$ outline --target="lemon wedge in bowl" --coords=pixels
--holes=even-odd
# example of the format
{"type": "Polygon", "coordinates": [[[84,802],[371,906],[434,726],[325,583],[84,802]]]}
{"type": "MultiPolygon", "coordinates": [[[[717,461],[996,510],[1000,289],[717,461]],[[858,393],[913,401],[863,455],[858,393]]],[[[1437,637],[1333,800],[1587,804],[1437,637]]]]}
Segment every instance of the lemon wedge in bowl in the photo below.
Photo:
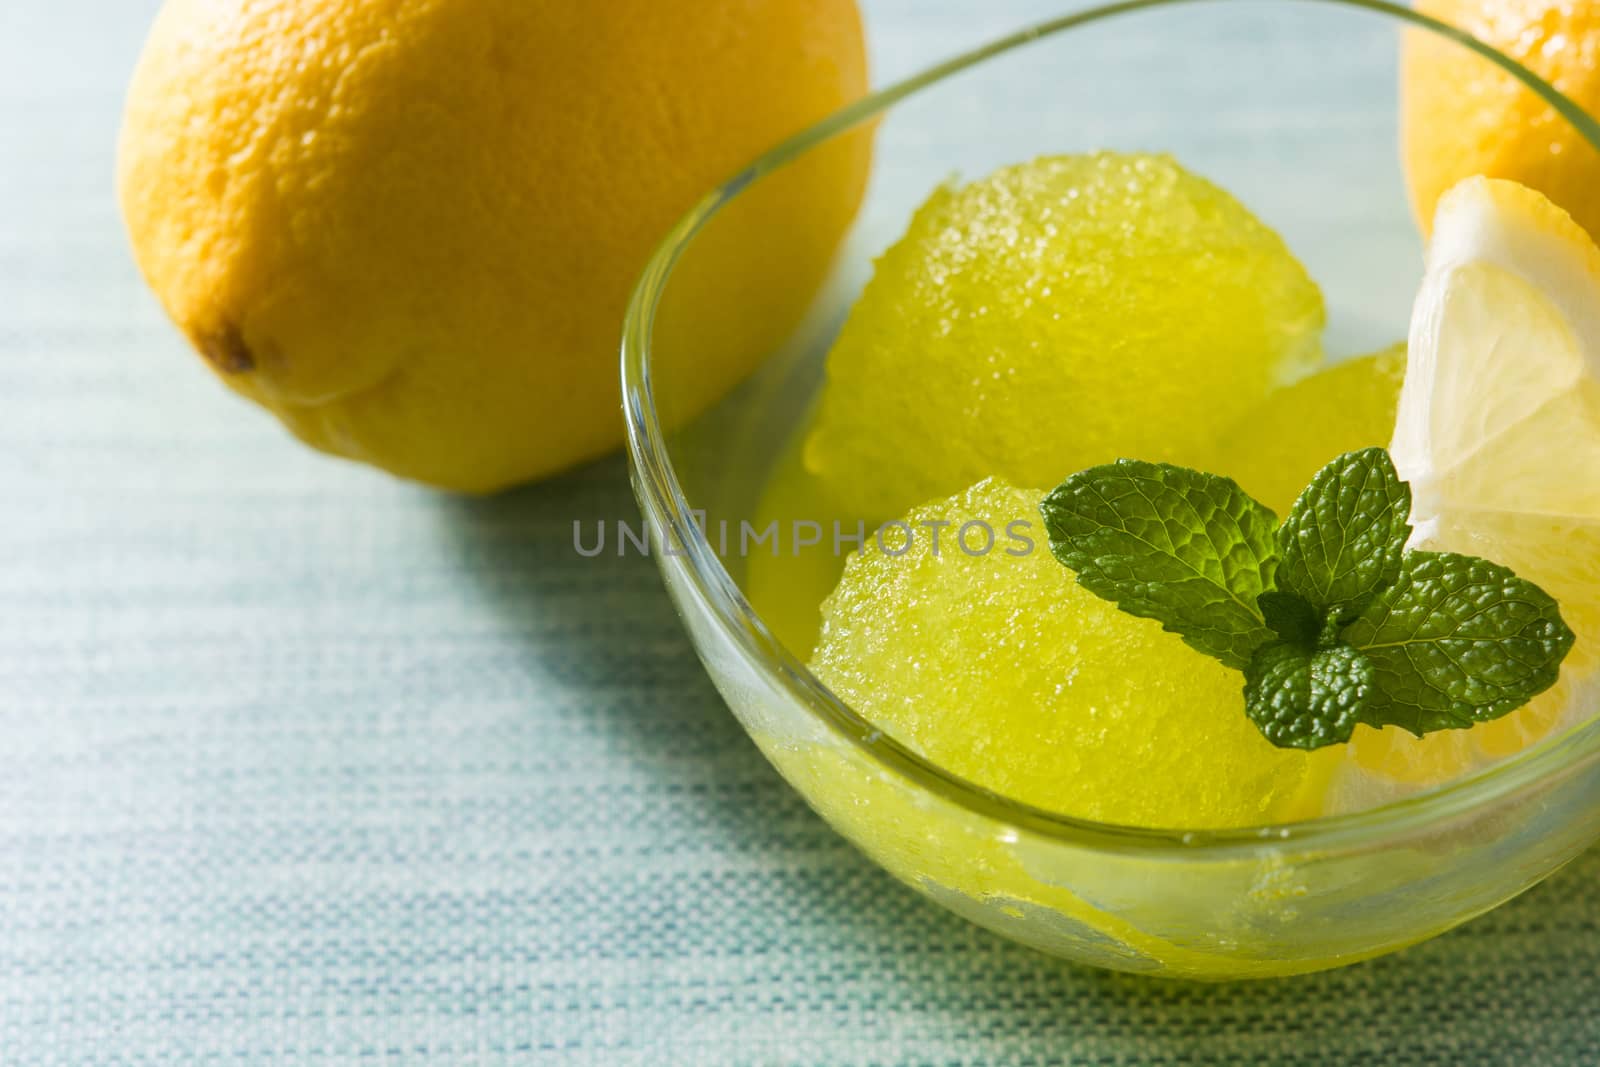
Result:
{"type": "Polygon", "coordinates": [[[1413,547],[1473,554],[1507,566],[1555,596],[1577,639],[1558,684],[1528,705],[1499,720],[1418,738],[1401,731],[1358,728],[1329,798],[1329,808],[1348,810],[1469,773],[1591,716],[1600,697],[1600,405],[1600,250],[1582,228],[1543,196],[1513,182],[1474,177],[1454,187],[1439,203],[1424,281],[1416,303],[1391,455],[1413,492],[1413,547]]]}

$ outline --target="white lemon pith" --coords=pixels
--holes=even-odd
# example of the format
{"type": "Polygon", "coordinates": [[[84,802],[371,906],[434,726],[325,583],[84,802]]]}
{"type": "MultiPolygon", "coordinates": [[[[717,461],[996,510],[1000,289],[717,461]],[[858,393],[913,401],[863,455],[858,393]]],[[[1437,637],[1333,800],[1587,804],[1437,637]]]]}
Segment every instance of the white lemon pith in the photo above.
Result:
{"type": "Polygon", "coordinates": [[[1595,663],[1600,651],[1600,251],[1581,227],[1539,194],[1511,182],[1477,178],[1462,183],[1441,198],[1409,343],[1409,356],[1391,449],[1397,468],[1413,489],[1413,547],[1469,553],[1503,563],[1555,596],[1577,639],[1557,686],[1511,716],[1464,731],[1449,731],[1417,739],[1400,731],[1359,729],[1330,805],[1341,808],[1373,802],[1395,788],[1433,784],[1477,768],[1586,717],[1595,710],[1595,663]]]}

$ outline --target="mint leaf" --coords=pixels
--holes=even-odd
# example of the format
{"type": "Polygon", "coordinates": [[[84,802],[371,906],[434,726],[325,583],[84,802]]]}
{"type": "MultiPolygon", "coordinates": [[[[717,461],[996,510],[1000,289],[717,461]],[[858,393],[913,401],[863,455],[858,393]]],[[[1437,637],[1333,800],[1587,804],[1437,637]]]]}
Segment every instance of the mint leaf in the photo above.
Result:
{"type": "Polygon", "coordinates": [[[1296,594],[1272,590],[1259,595],[1257,602],[1267,626],[1287,642],[1299,644],[1308,648],[1315,644],[1323,628],[1322,620],[1310,603],[1296,594]]]}
{"type": "Polygon", "coordinates": [[[1247,668],[1244,692],[1247,714],[1268,741],[1277,746],[1311,749],[1348,741],[1374,695],[1375,667],[1362,653],[1344,644],[1316,650],[1284,642],[1273,642],[1258,649],[1247,668]]]}
{"type": "Polygon", "coordinates": [[[1441,729],[1466,727],[1510,713],[1555,683],[1561,662],[1576,639],[1560,615],[1557,603],[1538,586],[1487,560],[1455,554],[1414,551],[1407,554],[1395,583],[1382,591],[1342,634],[1344,642],[1360,650],[1375,668],[1378,692],[1362,716],[1371,726],[1398,725],[1418,735],[1441,729]]]}
{"type": "Polygon", "coordinates": [[[1400,479],[1387,452],[1379,447],[1347,453],[1322,468],[1296,501],[1278,534],[1280,563],[1276,576],[1277,588],[1299,595],[1330,622],[1343,623],[1356,617],[1378,591],[1396,579],[1411,530],[1407,520],[1411,505],[1410,487],[1400,479]]]}
{"type": "Polygon", "coordinates": [[[1046,496],[1040,507],[1055,557],[1076,572],[1080,585],[1133,615],[1155,619],[1194,648],[1242,671],[1249,663],[1253,651],[1272,638],[1256,599],[1269,588],[1276,563],[1275,516],[1230,479],[1164,464],[1121,460],[1074,474],[1046,496]]]}
{"type": "Polygon", "coordinates": [[[1406,550],[1411,493],[1382,448],[1345,454],[1319,471],[1276,532],[1273,515],[1229,479],[1168,465],[1127,460],[1078,472],[1045,497],[1040,506],[1055,557],[1074,571],[1081,586],[1137,616],[1155,619],[1191,646],[1245,673],[1245,712],[1275,746],[1311,749],[1348,740],[1356,724],[1403,727],[1416,734],[1473,725],[1514,711],[1554,684],[1575,639],[1551,596],[1503,566],[1471,556],[1406,550]]]}

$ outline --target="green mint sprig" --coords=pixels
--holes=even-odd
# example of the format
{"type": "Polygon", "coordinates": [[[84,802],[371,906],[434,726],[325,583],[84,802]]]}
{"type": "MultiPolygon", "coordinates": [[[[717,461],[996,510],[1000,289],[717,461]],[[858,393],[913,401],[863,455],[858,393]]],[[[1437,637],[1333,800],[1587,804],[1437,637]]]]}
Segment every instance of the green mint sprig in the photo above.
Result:
{"type": "Polygon", "coordinates": [[[1194,648],[1243,673],[1245,711],[1265,737],[1277,746],[1311,749],[1348,741],[1356,724],[1402,727],[1418,735],[1503,717],[1553,685],[1574,638],[1552,597],[1503,566],[1472,556],[1409,550],[1411,494],[1385,450],[1373,448],[1345,454],[1323,468],[1298,498],[1284,523],[1227,478],[1163,464],[1123,460],[1070,476],[1040,504],[1054,554],[1088,590],[1135,615],[1156,620],[1194,648]]]}

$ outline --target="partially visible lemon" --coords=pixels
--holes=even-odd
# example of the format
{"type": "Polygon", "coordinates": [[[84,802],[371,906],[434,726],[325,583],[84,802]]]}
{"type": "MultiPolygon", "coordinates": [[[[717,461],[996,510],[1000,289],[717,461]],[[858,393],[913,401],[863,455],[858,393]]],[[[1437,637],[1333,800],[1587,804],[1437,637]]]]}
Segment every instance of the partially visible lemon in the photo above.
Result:
{"type": "MultiPolygon", "coordinates": [[[[1571,124],[1511,76],[1487,60],[1430,32],[1418,30],[1406,34],[1402,67],[1402,137],[1405,166],[1416,213],[1425,230],[1431,224],[1438,197],[1457,182],[1478,175],[1515,180],[1541,192],[1571,214],[1590,234],[1600,238],[1600,152],[1581,137],[1571,124]]],[[[1590,0],[1418,0],[1417,9],[1460,28],[1525,65],[1594,116],[1600,116],[1600,5],[1590,0]]]]}
{"type": "Polygon", "coordinates": [[[1557,686],[1515,713],[1468,730],[1438,732],[1419,739],[1399,730],[1358,727],[1345,768],[1337,777],[1332,806],[1346,808],[1367,804],[1403,789],[1442,782],[1507,755],[1597,710],[1600,652],[1600,250],[1577,223],[1538,193],[1511,182],[1478,178],[1465,181],[1441,199],[1409,343],[1409,359],[1391,448],[1398,470],[1413,488],[1414,546],[1474,554],[1505,565],[1555,596],[1577,639],[1557,686]]]}
{"type": "Polygon", "coordinates": [[[1318,362],[1325,307],[1318,289],[1279,237],[1229,194],[1163,156],[1102,153],[1041,159],[1008,167],[967,185],[942,187],[917,211],[905,235],[883,254],[828,357],[826,387],[803,459],[849,512],[881,521],[993,475],[1021,485],[1052,485],[1079,469],[1124,456],[1196,466],[1203,446],[1280,384],[1318,362]]]}
{"type": "Polygon", "coordinates": [[[944,768],[1009,797],[1064,814],[1114,823],[1191,829],[1264,824],[1304,817],[1320,796],[1319,755],[1271,746],[1244,714],[1241,674],[1190,648],[1156,621],[1135,617],[1080,587],[1049,551],[1037,510],[1042,494],[987,480],[955,496],[918,508],[850,558],[838,587],[824,604],[822,631],[810,666],[817,677],[867,719],[944,768]],[[934,552],[934,524],[941,524],[940,551],[934,552]],[[1013,533],[1031,537],[1027,547],[1013,533]]]}
{"type": "MultiPolygon", "coordinates": [[[[310,445],[443,487],[482,492],[551,473],[613,448],[622,439],[616,354],[626,299],[652,247],[696,200],[763,150],[859,96],[866,88],[865,48],[855,0],[536,2],[532,0],[168,0],[155,23],[129,92],[117,163],[121,205],[139,265],[174,320],[228,386],[269,408],[310,445]]],[[[864,192],[871,134],[865,129],[833,141],[742,192],[680,267],[656,339],[680,366],[657,376],[661,408],[682,420],[716,399],[788,333],[817,288],[864,192]]]]}

